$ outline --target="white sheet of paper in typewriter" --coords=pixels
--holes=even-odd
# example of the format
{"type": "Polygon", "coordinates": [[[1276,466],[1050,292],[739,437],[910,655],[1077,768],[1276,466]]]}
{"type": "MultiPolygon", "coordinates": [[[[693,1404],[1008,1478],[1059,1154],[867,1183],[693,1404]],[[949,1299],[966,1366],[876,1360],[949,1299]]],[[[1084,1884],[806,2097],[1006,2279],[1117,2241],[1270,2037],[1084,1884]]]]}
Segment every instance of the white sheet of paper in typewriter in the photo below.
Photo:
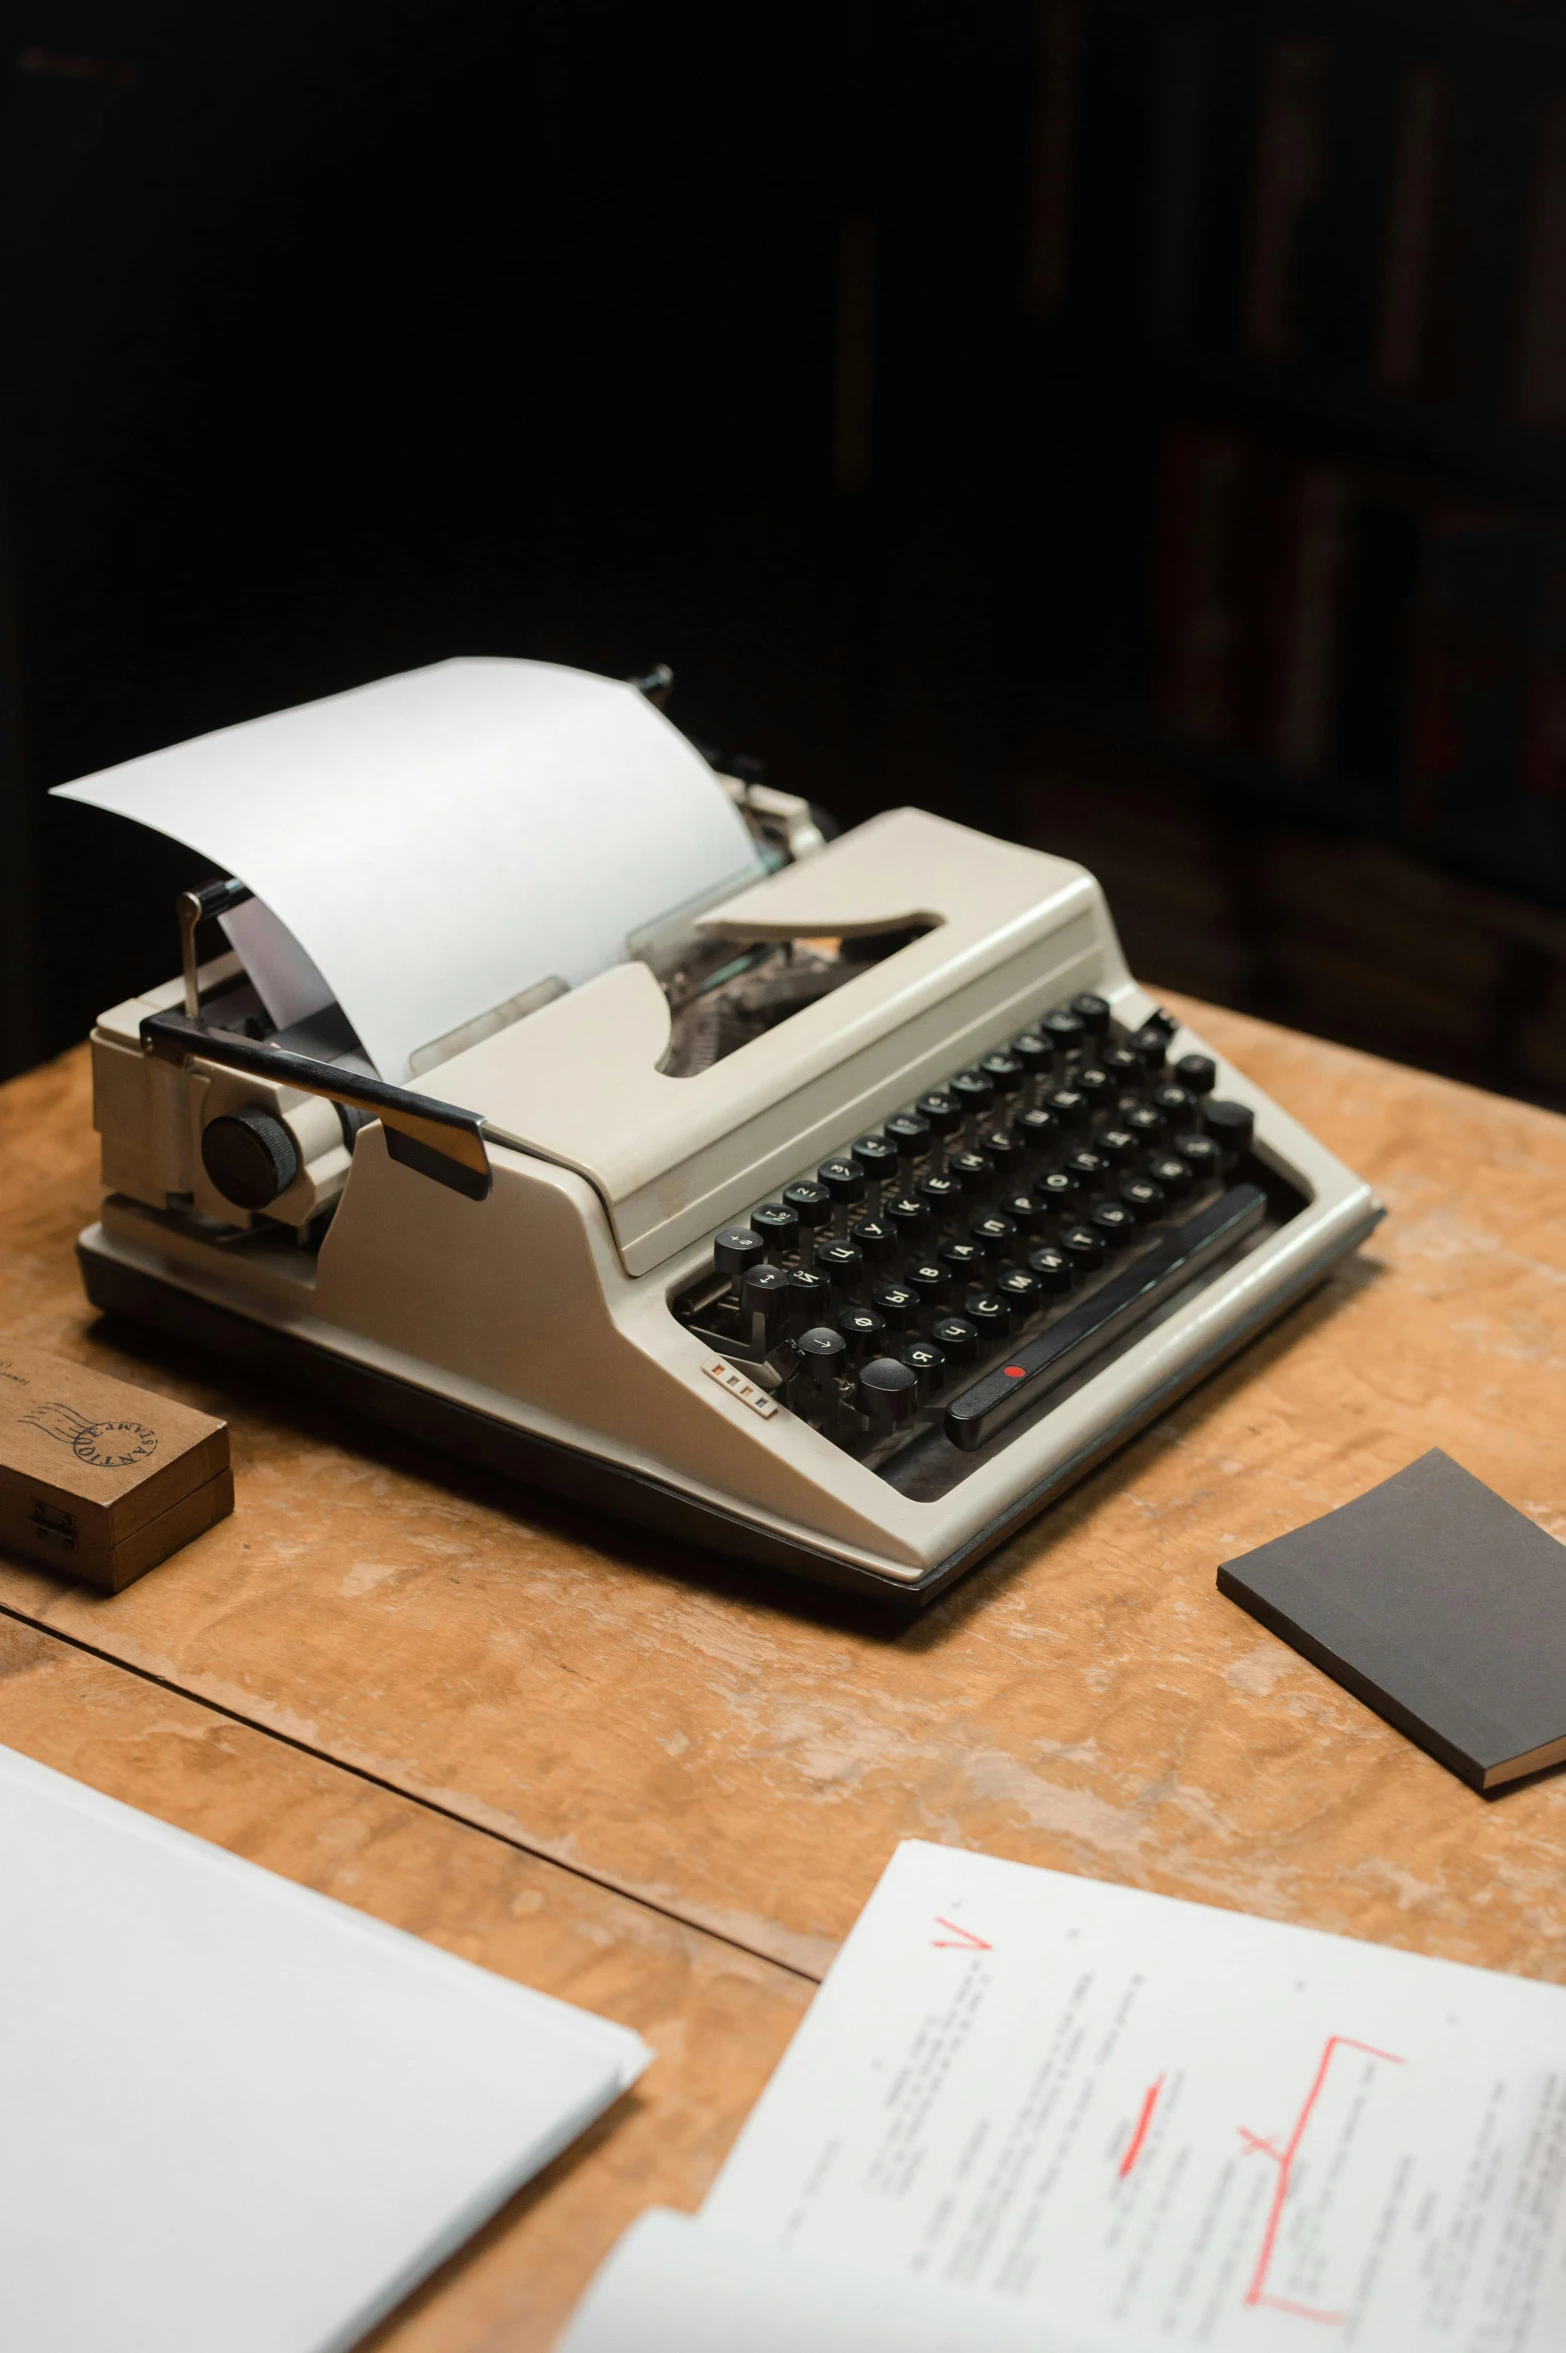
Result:
{"type": "MultiPolygon", "coordinates": [[[[305,958],[273,956],[266,987],[287,992],[268,1008],[282,1022],[310,1011],[309,968],[319,969],[383,1078],[405,1082],[413,1054],[550,979],[574,987],[625,958],[628,939],[685,906],[711,903],[763,870],[744,820],[699,753],[633,686],[551,663],[464,657],[201,736],[56,788],[60,797],[119,814],[186,844],[250,886],[305,958]]],[[[260,946],[238,923],[235,944],[260,946]]]]}

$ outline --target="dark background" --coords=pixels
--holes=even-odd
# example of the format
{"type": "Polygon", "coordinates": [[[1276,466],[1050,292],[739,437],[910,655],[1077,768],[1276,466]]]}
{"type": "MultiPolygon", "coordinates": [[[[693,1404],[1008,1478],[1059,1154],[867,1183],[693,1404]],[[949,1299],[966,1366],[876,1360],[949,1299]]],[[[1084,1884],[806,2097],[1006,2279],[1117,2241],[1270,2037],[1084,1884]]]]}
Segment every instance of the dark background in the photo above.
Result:
{"type": "Polygon", "coordinates": [[[7,337],[0,642],[0,1069],[19,1069],[82,1036],[98,1008],[173,971],[180,862],[111,820],[46,802],[46,786],[189,735],[453,653],[530,654],[618,674],[669,661],[675,720],[853,820],[907,799],[1085,859],[1102,875],[1137,972],[1484,1083],[1566,1105],[1566,6],[1297,0],[920,0],[727,14],[583,0],[335,0],[331,7],[33,4],[5,63],[7,337]]]}

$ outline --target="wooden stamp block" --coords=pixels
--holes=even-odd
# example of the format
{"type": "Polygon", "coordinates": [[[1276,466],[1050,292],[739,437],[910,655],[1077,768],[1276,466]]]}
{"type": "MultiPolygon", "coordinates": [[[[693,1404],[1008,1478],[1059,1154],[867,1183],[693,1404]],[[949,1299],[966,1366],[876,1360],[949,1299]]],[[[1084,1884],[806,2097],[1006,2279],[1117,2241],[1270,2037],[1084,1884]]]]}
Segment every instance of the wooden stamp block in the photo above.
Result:
{"type": "Polygon", "coordinates": [[[29,1563],[116,1593],[233,1510],[228,1425],[172,1400],[51,1355],[0,1341],[0,1544],[29,1563]]]}

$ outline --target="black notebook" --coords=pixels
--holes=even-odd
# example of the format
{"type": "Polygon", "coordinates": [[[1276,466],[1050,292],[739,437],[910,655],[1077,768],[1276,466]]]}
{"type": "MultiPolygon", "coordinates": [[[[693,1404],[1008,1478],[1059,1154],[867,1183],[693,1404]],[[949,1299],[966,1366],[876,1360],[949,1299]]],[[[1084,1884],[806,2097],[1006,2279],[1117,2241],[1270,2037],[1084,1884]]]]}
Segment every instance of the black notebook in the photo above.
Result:
{"type": "Polygon", "coordinates": [[[1566,1759],[1566,1548],[1440,1451],[1435,1449],[1360,1498],[1219,1568],[1218,1588],[1476,1789],[1484,1791],[1566,1759]]]}

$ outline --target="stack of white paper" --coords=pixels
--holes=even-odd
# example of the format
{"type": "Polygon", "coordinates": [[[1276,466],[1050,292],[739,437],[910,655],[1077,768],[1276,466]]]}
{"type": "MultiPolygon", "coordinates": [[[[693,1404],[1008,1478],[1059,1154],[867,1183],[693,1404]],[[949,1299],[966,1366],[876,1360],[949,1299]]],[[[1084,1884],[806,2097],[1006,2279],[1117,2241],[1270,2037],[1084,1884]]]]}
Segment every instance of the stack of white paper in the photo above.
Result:
{"type": "Polygon", "coordinates": [[[0,1749],[0,2343],[18,2353],[323,2353],[348,2346],[631,2083],[651,2056],[635,2034],[497,1977],[0,1749]]]}
{"type": "Polygon", "coordinates": [[[951,1850],[912,1842],[899,1849],[694,2224],[651,2223],[621,2245],[569,2330],[562,2353],[704,2353],[709,2345],[961,2353],[1028,2342],[1038,2353],[1200,2345],[1224,2353],[1300,2353],[1334,2342],[1383,2353],[1560,2353],[1566,2324],[1566,1990],[951,1850]]]}
{"type": "Polygon", "coordinates": [[[633,686],[545,662],[462,658],[206,735],[57,788],[61,796],[122,815],[187,844],[248,885],[263,907],[240,910],[226,923],[275,1022],[286,1025],[337,999],[382,1077],[402,1083],[421,1050],[551,980],[573,987],[626,957],[628,939],[683,907],[714,902],[761,871],[752,837],[727,794],[696,751],[633,686]]]}

